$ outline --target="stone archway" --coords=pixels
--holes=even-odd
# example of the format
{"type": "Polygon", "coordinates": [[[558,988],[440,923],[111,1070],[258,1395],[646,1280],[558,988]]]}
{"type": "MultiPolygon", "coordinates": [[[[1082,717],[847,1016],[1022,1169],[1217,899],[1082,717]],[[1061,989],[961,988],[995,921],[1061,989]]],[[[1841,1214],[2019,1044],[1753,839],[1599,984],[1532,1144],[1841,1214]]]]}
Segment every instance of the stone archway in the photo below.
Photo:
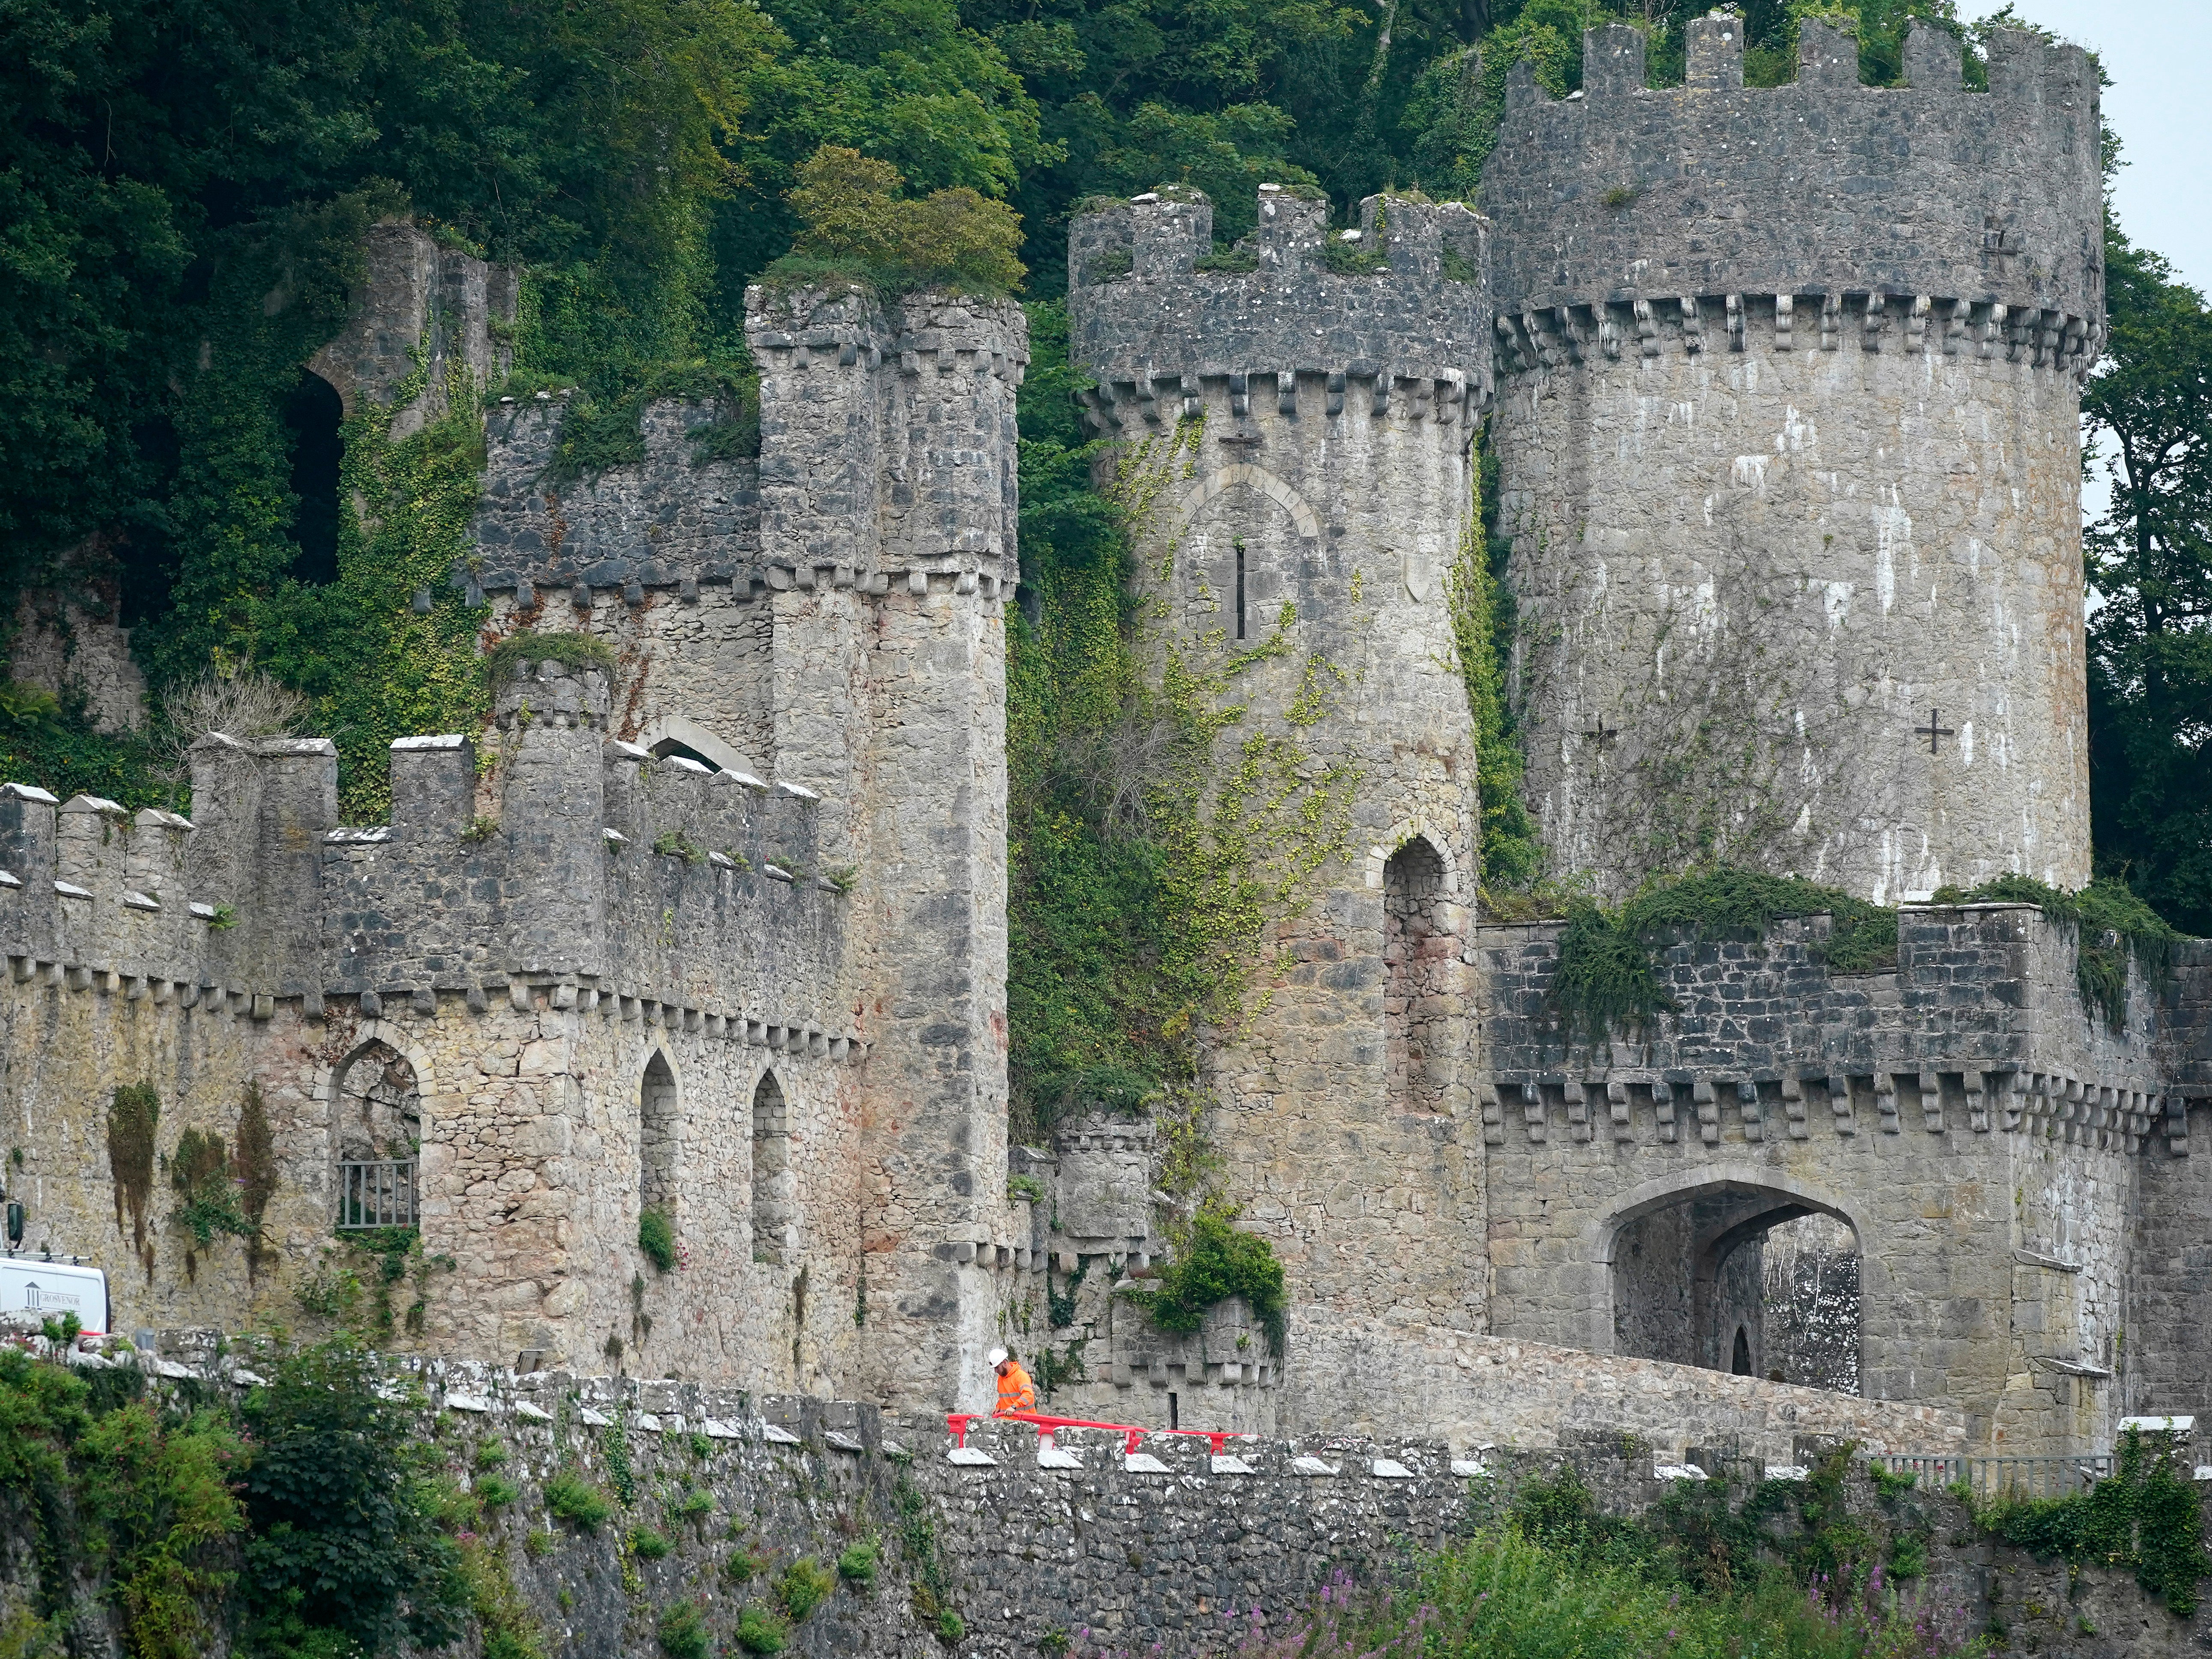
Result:
{"type": "Polygon", "coordinates": [[[1810,1218],[1821,1218],[1847,1236],[1856,1261],[1858,1225],[1838,1203],[1796,1185],[1777,1185],[1747,1176],[1692,1181],[1625,1205],[1607,1224],[1602,1256],[1605,1352],[1768,1377],[1856,1391],[1857,1275],[1815,1276],[1814,1291],[1835,1304],[1810,1311],[1796,1306],[1797,1285],[1776,1283],[1765,1270],[1764,1249],[1769,1237],[1810,1218]],[[1770,1315],[1786,1312],[1794,1322],[1824,1327],[1829,1348],[1848,1346],[1848,1354],[1822,1352],[1820,1364],[1797,1367],[1809,1374],[1792,1376],[1769,1348],[1770,1315]],[[1835,1328],[1847,1317],[1848,1333],[1835,1328]]]}

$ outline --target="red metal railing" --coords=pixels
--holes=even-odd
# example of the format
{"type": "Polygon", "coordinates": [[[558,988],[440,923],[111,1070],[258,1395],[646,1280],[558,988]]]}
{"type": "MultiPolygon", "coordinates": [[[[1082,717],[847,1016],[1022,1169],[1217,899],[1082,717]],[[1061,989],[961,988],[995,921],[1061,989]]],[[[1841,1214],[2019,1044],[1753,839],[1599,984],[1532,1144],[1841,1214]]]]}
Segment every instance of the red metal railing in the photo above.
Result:
{"type": "Polygon", "coordinates": [[[1171,1429],[1164,1431],[1127,1425],[1050,1415],[1032,1412],[1018,1412],[1002,1414],[978,1413],[947,1414],[945,1421],[958,1446],[965,1446],[965,1436],[973,1423],[983,1420],[1024,1422],[1038,1429],[1042,1438],[1048,1444],[1058,1429],[1076,1427],[1103,1430],[1124,1435],[1124,1455],[1135,1453],[1142,1438],[1148,1434],[1169,1434],[1207,1438],[1212,1457],[1224,1455],[1223,1446],[1231,1440],[1255,1438],[1249,1434],[1227,1431],[1171,1429]]]}

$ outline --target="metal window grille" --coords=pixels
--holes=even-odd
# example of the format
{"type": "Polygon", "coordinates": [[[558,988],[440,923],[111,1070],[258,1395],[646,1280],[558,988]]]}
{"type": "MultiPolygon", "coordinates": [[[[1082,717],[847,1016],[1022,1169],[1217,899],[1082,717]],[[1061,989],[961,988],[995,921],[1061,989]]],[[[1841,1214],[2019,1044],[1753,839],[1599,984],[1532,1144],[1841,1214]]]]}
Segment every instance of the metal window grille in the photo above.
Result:
{"type": "Polygon", "coordinates": [[[410,1160],[344,1161],[339,1164],[340,1201],[337,1225],[341,1230],[418,1225],[416,1160],[410,1160]]]}

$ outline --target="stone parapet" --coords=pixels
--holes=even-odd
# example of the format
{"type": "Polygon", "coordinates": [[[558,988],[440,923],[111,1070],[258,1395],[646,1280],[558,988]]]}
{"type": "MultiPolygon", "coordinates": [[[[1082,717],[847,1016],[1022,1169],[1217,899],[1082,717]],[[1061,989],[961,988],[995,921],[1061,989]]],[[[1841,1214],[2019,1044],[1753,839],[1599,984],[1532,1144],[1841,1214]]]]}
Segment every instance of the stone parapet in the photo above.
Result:
{"type": "Polygon", "coordinates": [[[1071,353],[1098,381],[1085,400],[1095,428],[1141,435],[1143,427],[1198,413],[1202,382],[1227,380],[1232,415],[1245,416],[1254,376],[1267,379],[1279,414],[1336,416],[1356,394],[1380,416],[1395,404],[1419,417],[1469,426],[1489,406],[1488,222],[1465,206],[1376,195],[1362,202],[1358,241],[1388,269],[1340,275],[1325,263],[1328,203],[1270,186],[1262,187],[1249,271],[1200,268],[1212,246],[1212,204],[1201,192],[1166,189],[1079,215],[1070,230],[1071,353]]]}
{"type": "Polygon", "coordinates": [[[844,874],[817,867],[813,792],[608,742],[605,678],[543,663],[502,687],[480,783],[477,740],[459,735],[395,742],[392,821],[359,829],[336,823],[335,750],[325,739],[204,740],[194,750],[196,820],[79,795],[64,804],[21,784],[0,793],[0,944],[22,980],[46,974],[70,986],[191,1005],[232,999],[264,1020],[283,999],[319,1013],[326,998],[355,1000],[371,1018],[386,1003],[459,995],[471,1006],[551,986],[568,1006],[663,1009],[690,1029],[843,1059],[859,1036],[842,1003],[844,874]]]}
{"type": "Polygon", "coordinates": [[[1718,1144],[1723,1130],[1747,1141],[1899,1132],[1902,1127],[2029,1133],[2067,1145],[2135,1153],[2165,1128],[2176,1052],[2200,1043],[2202,1012],[2184,999],[2185,980],[2162,989],[2131,970],[2126,1027],[2114,1032],[2084,1000],[2075,978],[2075,941],[2031,905],[2002,903],[1905,908],[1896,966],[1876,973],[1837,973],[1821,960],[1828,917],[1773,923],[1762,941],[1678,941],[1656,951],[1668,1010],[1643,1029],[1569,1033],[1552,998],[1562,923],[1486,927],[1477,937],[1485,969],[1486,1140],[1609,1139],[1718,1144]]]}
{"type": "Polygon", "coordinates": [[[1814,18],[1801,26],[1799,78],[1788,87],[1745,88],[1741,21],[1719,15],[1692,25],[1684,87],[1648,90],[1642,33],[1618,24],[1584,35],[1583,95],[1554,102],[1542,93],[1525,60],[1513,69],[1498,145],[1485,167],[1483,204],[1497,224],[1494,288],[1501,312],[1734,294],[1942,298],[2064,318],[2060,332],[2085,329],[2093,357],[2104,313],[2098,71],[2087,52],[2015,29],[1991,33],[1987,94],[1964,88],[1957,38],[1925,22],[1911,27],[1905,50],[1908,88],[1873,89],[1857,84],[1856,40],[1814,18]]]}

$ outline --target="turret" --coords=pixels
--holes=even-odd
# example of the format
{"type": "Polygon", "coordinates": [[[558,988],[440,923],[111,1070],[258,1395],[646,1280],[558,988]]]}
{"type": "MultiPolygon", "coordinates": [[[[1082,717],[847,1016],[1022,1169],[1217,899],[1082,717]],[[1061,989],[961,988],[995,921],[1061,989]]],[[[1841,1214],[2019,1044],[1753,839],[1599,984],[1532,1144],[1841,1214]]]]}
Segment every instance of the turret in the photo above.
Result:
{"type": "Polygon", "coordinates": [[[2097,77],[2084,53],[2007,30],[1991,37],[1988,94],[1963,88],[1956,40],[1922,24],[1906,40],[1906,88],[1861,88],[1850,37],[1807,19],[1794,86],[1745,89],[1741,20],[1720,12],[1692,24],[1684,87],[1645,89],[1640,33],[1617,25],[1585,36],[1584,97],[1553,103],[1518,65],[1483,195],[1496,219],[1501,515],[1521,616],[1516,694],[1524,711],[1530,798],[1559,873],[1589,872],[1605,892],[1630,890],[1650,872],[1711,856],[1832,882],[1887,902],[2014,869],[2072,886],[2088,876],[2077,433],[2080,385],[2103,332],[2097,77]]]}
{"type": "Polygon", "coordinates": [[[1224,1109],[1212,1128],[1251,1223],[1270,1234],[1292,1286],[1292,1352],[1279,1411],[1285,1424],[1341,1416],[1331,1379],[1352,1364],[1417,1375],[1421,1340],[1376,1322],[1370,1307],[1376,1218],[1336,1202],[1345,1182],[1402,1190],[1434,1224],[1401,1285],[1437,1325],[1480,1328],[1482,1281],[1452,1265],[1481,1251],[1480,1200],[1463,1184],[1469,1038],[1462,958],[1477,872],[1475,755],[1449,608],[1455,565],[1479,556],[1472,440],[1489,391],[1488,226],[1464,205],[1378,196],[1362,204],[1355,235],[1328,232],[1324,201],[1263,186],[1250,244],[1213,256],[1211,206],[1201,194],[1164,189],[1080,216],[1070,239],[1073,355],[1097,384],[1084,398],[1094,429],[1117,441],[1099,479],[1128,508],[1140,594],[1139,651],[1150,672],[1209,713],[1243,710],[1218,735],[1205,793],[1256,765],[1270,781],[1238,831],[1278,868],[1296,868],[1273,921],[1266,1005],[1205,1061],[1224,1109]],[[1332,1154],[1316,1159],[1312,1126],[1325,1120],[1332,1154]]]}

